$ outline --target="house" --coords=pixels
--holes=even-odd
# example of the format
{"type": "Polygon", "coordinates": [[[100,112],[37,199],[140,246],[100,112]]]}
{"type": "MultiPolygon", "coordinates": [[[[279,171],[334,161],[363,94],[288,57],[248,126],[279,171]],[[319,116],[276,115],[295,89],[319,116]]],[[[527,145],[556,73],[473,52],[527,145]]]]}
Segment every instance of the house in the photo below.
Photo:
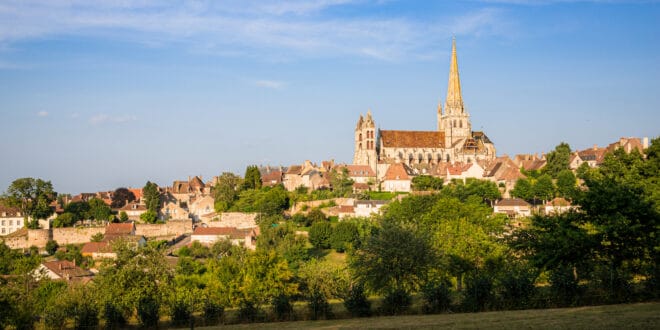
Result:
{"type": "Polygon", "coordinates": [[[301,176],[302,170],[302,166],[298,165],[292,165],[288,167],[288,170],[284,173],[283,180],[284,186],[287,191],[293,191],[297,188],[302,185],[302,180],[301,176]]]}
{"type": "Polygon", "coordinates": [[[112,249],[110,242],[106,241],[101,242],[89,242],[84,244],[81,250],[81,254],[86,257],[91,257],[95,260],[102,259],[116,259],[116,253],[112,249]]]}
{"type": "Polygon", "coordinates": [[[603,148],[599,148],[596,144],[592,148],[583,150],[578,152],[579,157],[591,167],[597,167],[603,162],[607,149],[603,148]]]}
{"type": "Polygon", "coordinates": [[[161,220],[185,220],[189,219],[189,213],[186,209],[181,207],[176,201],[171,201],[165,203],[160,210],[159,217],[160,215],[161,220]]]}
{"type": "Polygon", "coordinates": [[[111,240],[117,237],[135,235],[136,228],[134,222],[129,222],[125,223],[111,223],[106,226],[105,231],[104,237],[111,240]]]}
{"type": "Polygon", "coordinates": [[[388,203],[388,201],[380,200],[355,200],[353,205],[354,211],[354,215],[360,217],[368,217],[372,215],[372,214],[376,214],[380,213],[381,208],[388,203]]]}
{"type": "Polygon", "coordinates": [[[342,173],[345,169],[350,179],[352,179],[355,183],[370,184],[374,184],[376,181],[376,174],[372,168],[368,165],[339,165],[334,168],[338,173],[342,173]]]}
{"type": "Polygon", "coordinates": [[[476,161],[471,163],[456,163],[446,166],[447,173],[446,178],[448,179],[444,182],[449,182],[452,180],[456,179],[460,180],[464,182],[467,178],[471,178],[482,179],[484,174],[484,170],[476,161]]]}
{"type": "Polygon", "coordinates": [[[355,207],[352,205],[340,205],[339,208],[338,213],[338,217],[340,220],[349,217],[354,217],[355,215],[355,207]]]}
{"type": "Polygon", "coordinates": [[[273,170],[270,166],[266,166],[261,168],[260,169],[262,184],[262,186],[267,187],[272,187],[283,183],[284,172],[281,167],[273,170]]]}
{"type": "Polygon", "coordinates": [[[123,207],[117,210],[120,212],[125,212],[130,220],[136,221],[140,221],[140,217],[143,213],[147,212],[147,208],[146,205],[136,202],[133,201],[128,203],[123,207]]]}
{"type": "Polygon", "coordinates": [[[394,163],[388,167],[382,183],[382,190],[390,192],[411,192],[411,182],[414,174],[411,168],[406,165],[402,163],[394,163]]]}
{"type": "Polygon", "coordinates": [[[24,218],[18,208],[9,207],[4,204],[0,202],[0,236],[8,235],[24,227],[24,218]]]}
{"type": "Polygon", "coordinates": [[[520,154],[516,155],[512,161],[520,168],[524,169],[526,171],[539,171],[545,166],[547,162],[543,154],[540,159],[537,154],[532,155],[530,154],[520,154]]]}
{"type": "Polygon", "coordinates": [[[503,197],[508,198],[509,196],[509,191],[513,189],[516,182],[520,179],[526,178],[527,177],[520,172],[520,168],[507,156],[501,156],[485,165],[484,178],[496,183],[500,186],[504,188],[502,193],[503,197]]]}
{"type": "Polygon", "coordinates": [[[240,229],[233,227],[196,227],[191,236],[191,242],[198,242],[207,245],[211,245],[221,240],[228,240],[233,244],[239,246],[243,246],[251,250],[256,250],[256,239],[258,235],[258,228],[246,229],[240,229]]]}
{"type": "Polygon", "coordinates": [[[576,207],[572,206],[570,202],[565,199],[560,197],[557,197],[552,200],[548,201],[545,206],[545,213],[548,214],[560,214],[568,211],[575,208],[576,207]]]}
{"type": "Polygon", "coordinates": [[[578,152],[574,152],[570,155],[569,162],[569,169],[573,171],[577,170],[584,162],[584,161],[580,156],[578,152]]]}
{"type": "Polygon", "coordinates": [[[201,216],[214,212],[214,204],[215,202],[213,196],[203,196],[199,197],[192,198],[189,206],[189,214],[193,221],[200,221],[201,216]]]}
{"type": "Polygon", "coordinates": [[[505,198],[498,201],[494,204],[494,213],[505,214],[511,218],[515,218],[529,216],[531,215],[531,205],[527,202],[521,199],[517,198],[505,198]]]}
{"type": "Polygon", "coordinates": [[[87,282],[93,277],[93,273],[76,266],[75,261],[61,260],[54,261],[42,262],[34,272],[41,278],[48,278],[54,280],[63,280],[69,282],[87,282]]]}

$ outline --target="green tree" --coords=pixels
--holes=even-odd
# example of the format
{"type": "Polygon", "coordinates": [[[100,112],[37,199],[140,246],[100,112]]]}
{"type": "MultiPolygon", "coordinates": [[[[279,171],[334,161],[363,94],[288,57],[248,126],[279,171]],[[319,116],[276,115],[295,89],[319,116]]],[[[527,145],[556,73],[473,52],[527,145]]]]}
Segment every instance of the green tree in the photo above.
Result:
{"type": "Polygon", "coordinates": [[[443,186],[443,179],[427,175],[422,175],[412,178],[412,188],[416,191],[441,190],[443,186]]]}
{"type": "Polygon", "coordinates": [[[66,227],[70,227],[74,225],[76,221],[74,215],[71,213],[66,212],[57,216],[57,218],[52,222],[53,227],[57,228],[66,227]]]}
{"type": "Polygon", "coordinates": [[[257,189],[261,188],[262,184],[261,178],[261,174],[258,167],[255,165],[251,165],[246,168],[243,184],[243,190],[253,189],[257,189]]]}
{"type": "Polygon", "coordinates": [[[575,176],[572,171],[568,170],[562,170],[557,176],[557,181],[556,185],[558,194],[562,197],[567,198],[565,199],[571,200],[575,197],[576,193],[577,185],[577,180],[575,176]]]}
{"type": "Polygon", "coordinates": [[[213,191],[216,212],[222,212],[230,209],[238,198],[242,184],[242,181],[240,177],[230,172],[223,172],[218,178],[217,182],[213,191]]]}
{"type": "Polygon", "coordinates": [[[28,177],[14,180],[8,188],[6,193],[3,198],[4,202],[11,207],[17,207],[26,218],[30,218],[31,222],[25,221],[28,227],[36,228],[38,225],[38,219],[44,219],[50,216],[54,212],[50,205],[56,198],[57,194],[53,189],[51,182],[28,177]]]}
{"type": "Polygon", "coordinates": [[[325,249],[330,248],[331,244],[331,239],[333,231],[332,225],[328,222],[322,221],[313,223],[309,231],[309,239],[311,244],[315,247],[321,249],[325,249]]]}
{"type": "Polygon", "coordinates": [[[529,179],[522,178],[515,182],[514,188],[510,192],[511,196],[523,199],[528,201],[532,201],[534,196],[533,188],[532,184],[529,179]]]}
{"type": "Polygon", "coordinates": [[[55,254],[55,253],[59,247],[59,245],[56,241],[52,240],[50,240],[46,243],[45,250],[49,255],[51,255],[55,254]]]}
{"type": "Polygon", "coordinates": [[[346,251],[346,249],[359,239],[359,234],[358,229],[356,225],[350,222],[339,222],[335,227],[332,232],[330,240],[332,248],[341,253],[342,252],[346,251]]]}
{"type": "Polygon", "coordinates": [[[552,179],[549,175],[543,173],[536,181],[533,185],[532,189],[535,202],[538,198],[544,202],[554,197],[554,193],[555,189],[552,179]]]}
{"type": "Polygon", "coordinates": [[[336,197],[348,197],[352,193],[354,181],[350,177],[349,172],[347,167],[342,167],[340,171],[333,169],[329,172],[329,180],[332,187],[333,192],[336,197]]]}
{"type": "Polygon", "coordinates": [[[120,187],[115,190],[112,195],[111,200],[111,207],[116,209],[124,206],[130,202],[135,201],[136,197],[131,191],[124,187],[120,187]]]}
{"type": "Polygon", "coordinates": [[[438,261],[430,242],[430,238],[422,233],[391,223],[385,222],[382,229],[372,236],[361,249],[357,249],[349,259],[349,265],[357,280],[364,283],[372,290],[383,294],[400,290],[408,292],[418,289],[425,279],[432,266],[438,261]]]}
{"type": "Polygon", "coordinates": [[[160,207],[160,193],[157,184],[148,181],[143,188],[143,194],[144,202],[148,210],[157,213],[160,207]]]}
{"type": "Polygon", "coordinates": [[[542,172],[551,176],[551,178],[556,178],[561,171],[569,169],[569,166],[571,150],[570,146],[566,142],[562,142],[556,146],[554,150],[550,152],[545,156],[547,161],[545,166],[542,172]]]}
{"type": "Polygon", "coordinates": [[[64,207],[64,214],[70,214],[72,218],[73,222],[72,224],[68,225],[69,226],[78,221],[84,220],[88,215],[90,208],[89,203],[84,201],[78,201],[76,202],[72,202],[68,204],[64,207]]]}
{"type": "Polygon", "coordinates": [[[157,213],[153,211],[149,210],[148,210],[140,215],[140,220],[146,223],[156,223],[158,219],[157,217],[157,213]]]}
{"type": "Polygon", "coordinates": [[[129,218],[126,212],[125,211],[121,211],[119,214],[119,219],[121,222],[125,222],[128,221],[129,218]]]}
{"type": "Polygon", "coordinates": [[[96,198],[93,198],[88,201],[89,205],[89,210],[86,216],[90,219],[93,219],[103,221],[109,220],[112,214],[112,211],[108,205],[100,199],[96,198]]]}

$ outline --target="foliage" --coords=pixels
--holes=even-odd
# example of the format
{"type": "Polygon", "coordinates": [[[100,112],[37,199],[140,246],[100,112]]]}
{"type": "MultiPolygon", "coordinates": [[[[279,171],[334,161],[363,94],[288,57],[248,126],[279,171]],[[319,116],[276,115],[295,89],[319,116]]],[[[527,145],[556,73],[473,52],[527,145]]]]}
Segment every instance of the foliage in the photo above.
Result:
{"type": "Polygon", "coordinates": [[[257,190],[257,189],[246,190],[241,192],[237,201],[236,201],[231,209],[235,211],[244,212],[257,212],[266,215],[275,215],[279,214],[288,207],[289,201],[287,192],[283,186],[279,185],[274,187],[265,187],[257,190]]]}
{"type": "Polygon", "coordinates": [[[220,305],[214,301],[208,298],[204,299],[202,308],[203,310],[202,315],[204,319],[206,325],[216,325],[220,322],[223,317],[224,313],[224,307],[220,305]]]}
{"type": "Polygon", "coordinates": [[[429,236],[402,226],[386,222],[381,230],[371,236],[364,246],[353,253],[349,260],[349,265],[357,280],[363,282],[371,289],[377,292],[384,293],[399,290],[407,291],[417,289],[424,279],[427,273],[437,260],[436,256],[430,242],[429,236]]]}
{"type": "Polygon", "coordinates": [[[493,288],[493,280],[489,275],[477,272],[473,272],[467,277],[466,284],[466,288],[464,292],[463,308],[468,311],[476,312],[477,311],[484,311],[492,304],[494,299],[493,288]]]}
{"type": "Polygon", "coordinates": [[[431,281],[424,285],[422,289],[422,296],[425,302],[424,307],[424,311],[427,313],[437,313],[449,311],[451,300],[450,290],[451,284],[446,280],[442,279],[442,280],[431,281]]]}
{"type": "Polygon", "coordinates": [[[311,227],[309,231],[309,240],[312,245],[317,248],[322,249],[327,249],[331,247],[331,239],[333,232],[332,225],[328,222],[322,221],[324,222],[314,222],[311,227]]]}
{"type": "Polygon", "coordinates": [[[291,297],[284,295],[279,295],[274,297],[271,303],[273,311],[275,315],[275,319],[278,321],[288,321],[293,319],[293,306],[291,303],[291,297]]]}
{"type": "Polygon", "coordinates": [[[57,250],[59,248],[59,244],[55,241],[54,240],[50,240],[46,243],[45,247],[45,251],[50,255],[53,255],[57,250]]]}
{"type": "Polygon", "coordinates": [[[554,197],[554,189],[555,191],[554,185],[552,179],[549,175],[545,174],[538,177],[535,182],[532,189],[534,198],[534,200],[539,199],[543,201],[546,201],[554,197]]]}
{"type": "Polygon", "coordinates": [[[57,218],[53,220],[52,226],[55,228],[68,227],[70,227],[74,225],[77,220],[75,220],[75,216],[71,213],[66,213],[66,212],[57,216],[57,218]]]}
{"type": "Polygon", "coordinates": [[[319,292],[313,292],[307,297],[308,303],[308,308],[310,312],[310,316],[312,320],[325,319],[329,319],[333,317],[332,309],[331,308],[326,297],[319,292]]]}
{"type": "Polygon", "coordinates": [[[142,197],[147,208],[147,210],[157,213],[160,206],[160,193],[157,184],[147,181],[142,191],[143,197],[142,197]]]}
{"type": "Polygon", "coordinates": [[[69,225],[62,226],[67,227],[78,221],[86,219],[89,215],[90,207],[89,203],[85,201],[76,201],[68,204],[64,207],[64,213],[58,217],[58,219],[63,216],[68,214],[72,221],[69,225]]]}
{"type": "Polygon", "coordinates": [[[90,241],[91,242],[101,242],[103,239],[104,238],[104,234],[100,232],[91,236],[90,241]]]}
{"type": "Polygon", "coordinates": [[[224,172],[219,176],[213,191],[216,212],[223,212],[228,210],[232,207],[234,202],[238,199],[238,197],[242,183],[242,181],[240,177],[230,172],[224,172]]]}
{"type": "Polygon", "coordinates": [[[386,293],[380,308],[380,312],[385,315],[399,315],[405,313],[410,307],[412,303],[412,298],[410,294],[405,290],[401,289],[396,289],[386,293]]]}
{"type": "Polygon", "coordinates": [[[533,187],[531,181],[526,178],[522,178],[517,180],[515,184],[513,189],[509,192],[512,197],[520,198],[529,201],[533,200],[534,194],[533,187]]]}
{"type": "Polygon", "coordinates": [[[120,187],[115,190],[112,195],[111,202],[111,207],[116,209],[124,206],[128,203],[136,200],[136,196],[131,191],[124,187],[120,187]]]}
{"type": "Polygon", "coordinates": [[[420,175],[412,178],[412,186],[413,190],[418,191],[427,191],[431,190],[434,191],[441,190],[443,186],[443,178],[434,177],[429,175],[420,175]]]}
{"type": "Polygon", "coordinates": [[[296,235],[293,226],[285,225],[277,225],[279,226],[265,228],[261,233],[257,240],[257,249],[267,251],[274,251],[285,259],[292,270],[297,270],[300,265],[310,258],[307,249],[307,239],[302,236],[296,235]]]}
{"type": "Polygon", "coordinates": [[[129,218],[126,212],[125,211],[121,211],[119,214],[119,219],[121,222],[125,222],[129,220],[129,218]]]}
{"type": "Polygon", "coordinates": [[[354,182],[350,177],[349,172],[347,167],[342,167],[340,171],[333,169],[328,173],[329,180],[332,188],[333,193],[335,197],[346,197],[350,196],[353,190],[353,186],[354,182]]]}
{"type": "Polygon", "coordinates": [[[498,277],[500,290],[499,294],[502,300],[503,307],[506,309],[522,309],[529,308],[534,305],[532,300],[535,296],[537,291],[535,284],[534,284],[536,276],[535,271],[523,263],[517,262],[512,262],[502,274],[498,277]]]}
{"type": "Polygon", "coordinates": [[[354,223],[350,222],[339,222],[335,227],[331,235],[330,239],[331,247],[340,253],[346,251],[348,247],[352,246],[354,242],[358,241],[359,237],[358,227],[354,223]]]}
{"type": "Polygon", "coordinates": [[[307,217],[310,224],[313,224],[317,222],[322,222],[327,221],[327,219],[324,213],[319,209],[315,208],[316,209],[313,209],[308,213],[306,217],[307,217]]]}
{"type": "Polygon", "coordinates": [[[261,176],[259,169],[256,165],[247,166],[243,182],[242,188],[243,190],[256,189],[260,189],[262,185],[261,176]]]}
{"type": "Polygon", "coordinates": [[[554,150],[550,152],[546,156],[546,164],[542,171],[547,174],[552,178],[557,178],[559,173],[564,170],[568,170],[569,166],[571,150],[570,146],[566,142],[562,142],[556,146],[554,150]]]}
{"type": "Polygon", "coordinates": [[[350,312],[353,317],[367,317],[371,316],[371,302],[367,298],[365,291],[364,285],[360,283],[354,283],[349,289],[344,300],[344,307],[350,312]]]}
{"type": "Polygon", "coordinates": [[[568,170],[563,170],[557,174],[557,180],[556,184],[557,188],[557,192],[560,196],[565,198],[568,200],[573,200],[577,193],[577,180],[575,176],[572,171],[568,170]]]}
{"type": "Polygon", "coordinates": [[[89,210],[87,214],[87,218],[91,219],[104,221],[109,220],[112,214],[112,210],[101,199],[93,198],[88,201],[89,206],[89,210]]]}
{"type": "Polygon", "coordinates": [[[146,223],[156,223],[158,219],[157,218],[157,213],[153,211],[149,210],[148,210],[140,215],[140,220],[146,223]]]}
{"type": "Polygon", "coordinates": [[[3,197],[4,202],[11,207],[16,207],[20,210],[21,214],[32,219],[32,223],[27,225],[34,227],[38,219],[44,219],[50,216],[53,212],[50,205],[56,198],[57,194],[53,189],[52,182],[27,177],[14,180],[7,189],[6,193],[3,197]]]}
{"type": "Polygon", "coordinates": [[[454,180],[442,188],[442,196],[454,197],[464,202],[468,200],[471,196],[479,196],[483,201],[491,204],[495,201],[501,198],[501,193],[497,186],[494,182],[487,180],[483,180],[468,178],[465,183],[461,180],[454,180]]]}

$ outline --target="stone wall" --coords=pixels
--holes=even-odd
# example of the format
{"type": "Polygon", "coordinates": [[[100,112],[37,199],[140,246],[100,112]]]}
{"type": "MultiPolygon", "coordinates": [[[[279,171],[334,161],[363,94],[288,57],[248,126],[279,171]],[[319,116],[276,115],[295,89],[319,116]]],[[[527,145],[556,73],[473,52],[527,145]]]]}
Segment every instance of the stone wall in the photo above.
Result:
{"type": "Polygon", "coordinates": [[[148,238],[153,237],[158,237],[171,236],[175,237],[183,234],[192,232],[192,220],[171,220],[163,224],[136,224],[136,235],[140,235],[144,236],[148,238]]]}
{"type": "Polygon", "coordinates": [[[220,221],[211,221],[206,223],[210,227],[233,227],[241,229],[244,228],[252,228],[257,227],[256,221],[257,213],[228,212],[223,212],[220,217],[220,221]]]}
{"type": "Polygon", "coordinates": [[[294,204],[291,210],[291,214],[295,214],[299,212],[307,212],[314,208],[315,208],[323,204],[327,204],[334,200],[336,206],[345,205],[352,205],[354,200],[355,199],[349,198],[333,198],[335,199],[319,200],[303,202],[298,202],[294,204]],[[303,207],[304,209],[306,204],[307,211],[302,211],[303,207]]]}
{"type": "Polygon", "coordinates": [[[100,226],[98,227],[77,227],[55,228],[52,229],[52,239],[54,240],[61,246],[68,244],[79,244],[83,243],[90,242],[92,236],[99,233],[104,234],[106,226],[100,226]]]}

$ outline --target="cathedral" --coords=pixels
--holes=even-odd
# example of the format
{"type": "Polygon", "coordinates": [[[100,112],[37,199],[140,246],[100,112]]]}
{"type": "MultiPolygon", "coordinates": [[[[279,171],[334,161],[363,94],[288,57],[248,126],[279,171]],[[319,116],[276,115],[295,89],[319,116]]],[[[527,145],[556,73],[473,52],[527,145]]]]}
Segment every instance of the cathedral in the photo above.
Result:
{"type": "Polygon", "coordinates": [[[495,159],[496,153],[494,145],[484,133],[479,131],[472,131],[469,115],[466,111],[462,99],[455,40],[453,40],[448,86],[444,109],[440,103],[437,109],[437,131],[418,131],[384,130],[376,129],[376,125],[370,110],[364,117],[360,114],[355,131],[355,147],[353,164],[364,165],[369,165],[374,171],[381,172],[380,167],[395,163],[402,163],[416,169],[429,168],[442,162],[451,163],[467,163],[495,159]]]}

